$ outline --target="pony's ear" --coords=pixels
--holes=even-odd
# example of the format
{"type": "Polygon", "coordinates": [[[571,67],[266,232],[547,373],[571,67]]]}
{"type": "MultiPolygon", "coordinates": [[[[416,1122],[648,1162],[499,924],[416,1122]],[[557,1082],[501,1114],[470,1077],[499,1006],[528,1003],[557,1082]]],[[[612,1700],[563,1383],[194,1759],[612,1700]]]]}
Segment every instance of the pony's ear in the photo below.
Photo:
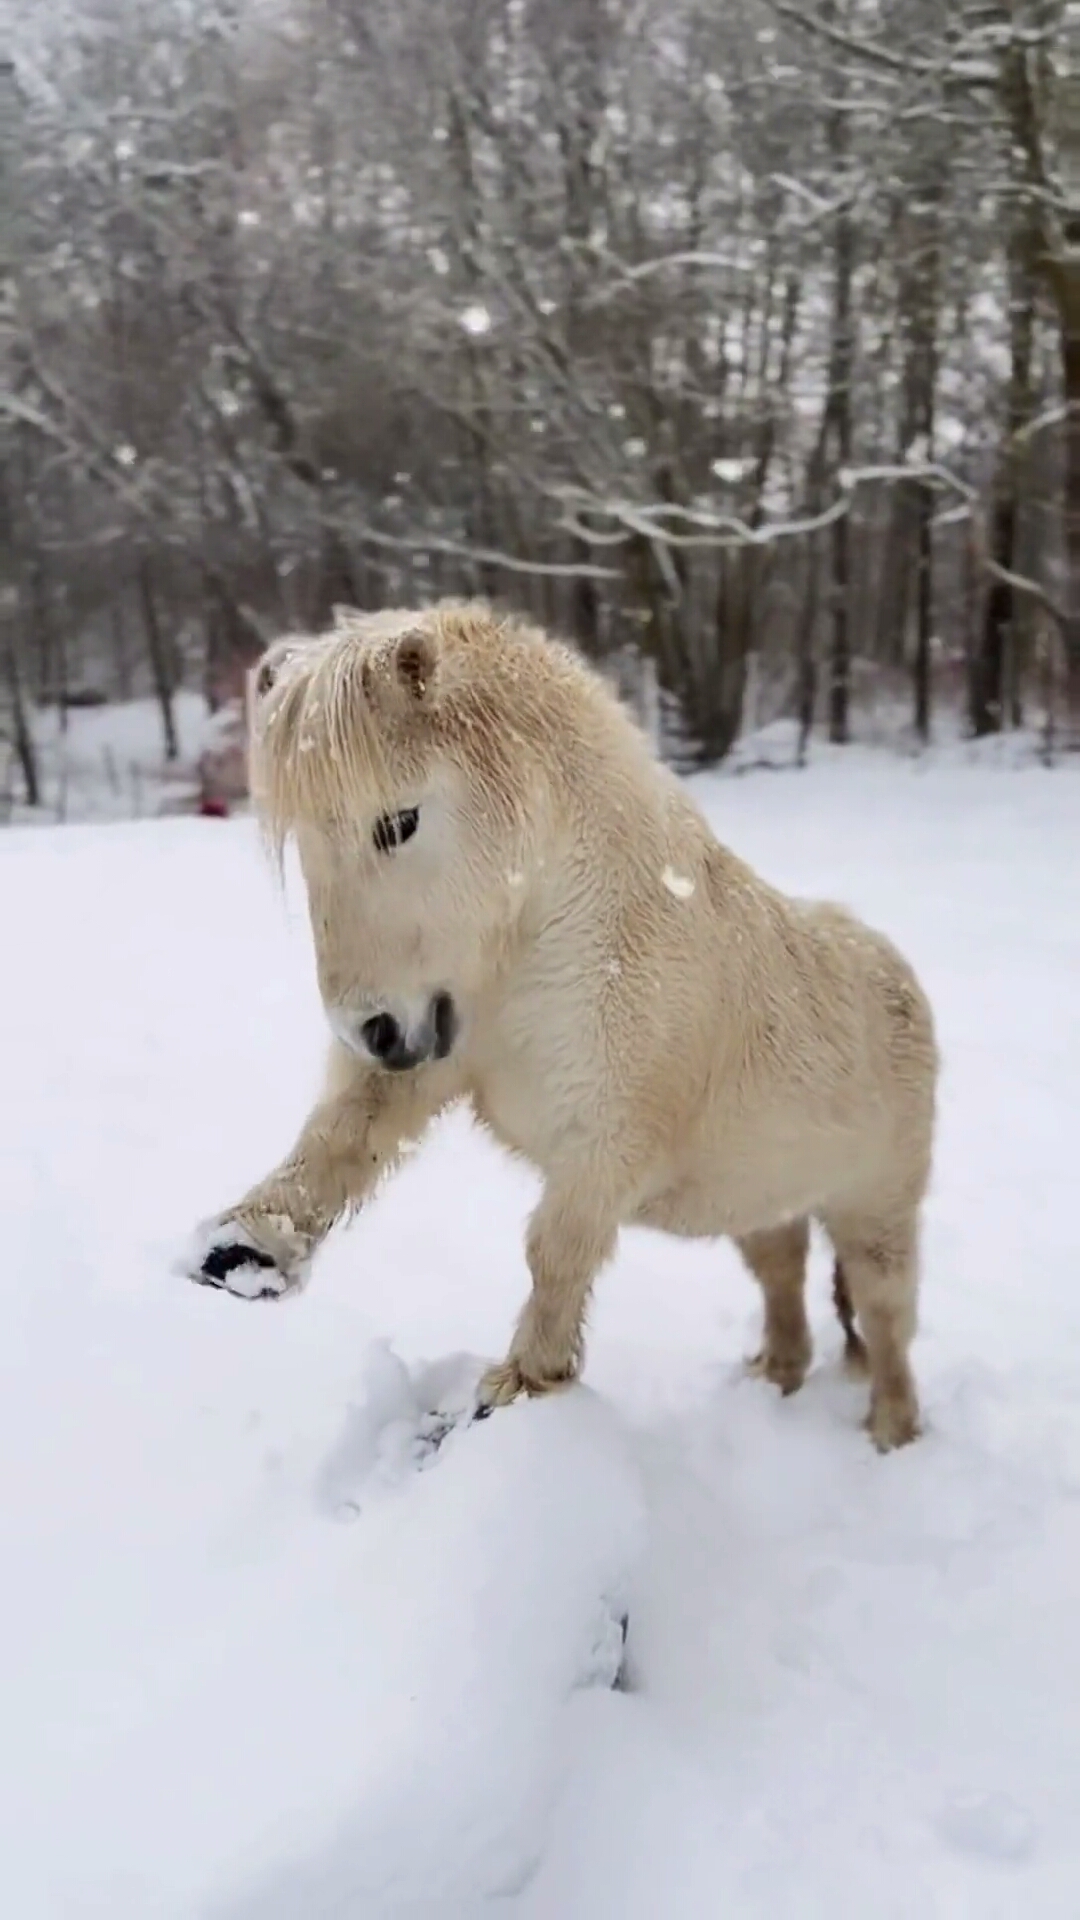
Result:
{"type": "Polygon", "coordinates": [[[250,674],[250,684],[253,695],[257,698],[265,696],[273,687],[276,675],[276,663],[264,655],[254,666],[250,674]]]}
{"type": "Polygon", "coordinates": [[[273,689],[280,668],[289,651],[288,643],[279,639],[272,642],[248,670],[247,676],[249,700],[259,701],[273,689]]]}
{"type": "Polygon", "coordinates": [[[438,647],[434,636],[426,630],[414,629],[403,634],[394,641],[391,652],[390,668],[393,684],[411,706],[430,705],[436,700],[439,675],[438,647]]]}
{"type": "Polygon", "coordinates": [[[260,700],[272,690],[283,665],[298,652],[305,643],[301,636],[285,635],[273,640],[249,669],[247,677],[249,699],[260,700]]]}

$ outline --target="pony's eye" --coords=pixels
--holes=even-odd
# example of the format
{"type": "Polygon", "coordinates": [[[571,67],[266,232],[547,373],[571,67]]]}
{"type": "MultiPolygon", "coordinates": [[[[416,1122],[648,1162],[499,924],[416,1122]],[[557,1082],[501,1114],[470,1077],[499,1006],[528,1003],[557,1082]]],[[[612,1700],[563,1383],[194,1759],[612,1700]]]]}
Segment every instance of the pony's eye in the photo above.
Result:
{"type": "Polygon", "coordinates": [[[419,808],[408,808],[394,814],[381,816],[375,824],[372,837],[375,848],[382,854],[394,851],[414,836],[418,828],[419,808]]]}

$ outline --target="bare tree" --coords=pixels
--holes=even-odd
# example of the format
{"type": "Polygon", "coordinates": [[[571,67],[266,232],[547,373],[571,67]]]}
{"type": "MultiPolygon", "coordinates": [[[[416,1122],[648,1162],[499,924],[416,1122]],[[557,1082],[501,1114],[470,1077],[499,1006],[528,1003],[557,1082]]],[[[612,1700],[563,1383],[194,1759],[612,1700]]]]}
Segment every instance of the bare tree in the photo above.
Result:
{"type": "Polygon", "coordinates": [[[175,692],[186,681],[215,691],[270,631],[325,620],[333,604],[482,590],[564,628],[618,673],[656,681],[671,753],[697,765],[727,754],[747,721],[791,716],[806,747],[819,720],[839,742],[858,730],[867,700],[900,698],[923,740],[944,675],[966,659],[968,722],[990,732],[1043,700],[1037,660],[1056,651],[1080,739],[1080,290],[1074,138],[1077,61],[1064,0],[885,0],[871,11],[840,0],[451,0],[293,0],[271,13],[239,0],[161,0],[152,20],[129,0],[84,0],[60,22],[18,14],[6,87],[4,304],[0,336],[0,458],[5,492],[5,683],[32,760],[34,701],[74,699],[88,683],[157,699],[165,753],[176,753],[175,692]]]}

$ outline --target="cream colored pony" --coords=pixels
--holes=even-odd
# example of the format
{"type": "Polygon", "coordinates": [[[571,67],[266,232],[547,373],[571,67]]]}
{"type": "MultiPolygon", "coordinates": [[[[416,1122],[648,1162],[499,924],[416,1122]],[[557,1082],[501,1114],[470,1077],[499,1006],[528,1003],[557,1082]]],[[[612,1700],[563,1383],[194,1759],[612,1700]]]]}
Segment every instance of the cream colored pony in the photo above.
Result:
{"type": "Polygon", "coordinates": [[[252,789],[257,812],[278,854],[293,836],[306,883],[322,999],[334,1037],[324,1091],[283,1164],[202,1231],[192,1277],[247,1294],[281,1293],[303,1281],[313,1252],[338,1218],[358,1207],[439,1110],[463,1098],[496,1139],[538,1168],[544,1187],[526,1234],[532,1286],[506,1358],[482,1383],[487,1405],[554,1388],[578,1375],[589,1294],[624,1225],[639,1223],[687,1237],[733,1236],[763,1291],[766,1323],[757,1368],[786,1393],[802,1384],[812,1353],[803,1292],[810,1220],[823,1224],[837,1253],[836,1296],[851,1358],[866,1359],[871,1379],[870,1432],[882,1450],[911,1441],[920,1425],[909,1351],[916,1320],[918,1214],[930,1171],[938,1062],[930,1009],[912,970],[887,939],[836,906],[792,901],[729,853],[606,687],[569,649],[481,604],[442,604],[426,610],[340,616],[328,635],[274,643],[252,676],[252,789]]]}

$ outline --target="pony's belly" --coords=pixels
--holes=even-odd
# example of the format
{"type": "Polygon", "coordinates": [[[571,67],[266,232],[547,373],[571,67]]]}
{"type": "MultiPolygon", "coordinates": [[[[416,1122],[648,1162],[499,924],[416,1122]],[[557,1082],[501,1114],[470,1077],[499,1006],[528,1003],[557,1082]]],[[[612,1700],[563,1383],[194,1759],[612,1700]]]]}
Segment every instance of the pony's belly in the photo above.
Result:
{"type": "Polygon", "coordinates": [[[637,1222],[685,1237],[740,1236],[818,1212],[860,1169],[867,1143],[854,1141],[847,1132],[819,1129],[792,1130],[785,1136],[756,1137],[749,1130],[716,1145],[714,1150],[672,1168],[669,1177],[640,1204],[633,1217],[637,1222]]]}
{"type": "Polygon", "coordinates": [[[737,1193],[727,1189],[722,1181],[709,1186],[696,1181],[674,1185],[639,1205],[629,1223],[692,1239],[737,1237],[810,1214],[818,1197],[806,1192],[795,1194],[791,1188],[758,1189],[737,1193]]]}

